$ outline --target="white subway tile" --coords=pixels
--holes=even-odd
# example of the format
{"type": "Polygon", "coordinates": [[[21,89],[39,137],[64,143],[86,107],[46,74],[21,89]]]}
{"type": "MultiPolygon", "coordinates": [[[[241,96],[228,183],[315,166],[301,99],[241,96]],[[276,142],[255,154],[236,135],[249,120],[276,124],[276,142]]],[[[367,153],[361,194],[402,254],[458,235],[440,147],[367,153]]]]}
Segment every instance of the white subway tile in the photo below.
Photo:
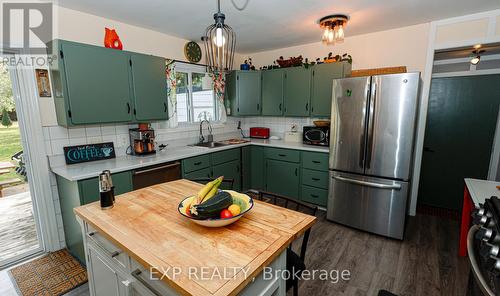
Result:
{"type": "Polygon", "coordinates": [[[68,130],[69,134],[69,138],[71,139],[78,138],[85,138],[86,136],[86,132],[85,128],[69,128],[68,130]]]}
{"type": "Polygon", "coordinates": [[[59,139],[57,140],[53,140],[51,141],[52,155],[61,155],[64,153],[63,148],[65,146],[69,146],[70,144],[68,139],[59,139]]]}
{"type": "Polygon", "coordinates": [[[125,134],[129,132],[129,128],[128,125],[124,124],[122,125],[117,125],[115,126],[115,130],[116,134],[125,134]]]}
{"type": "Polygon", "coordinates": [[[114,135],[103,135],[102,137],[102,141],[105,142],[112,142],[116,145],[115,143],[117,142],[117,136],[113,134],[114,135]]]}
{"type": "Polygon", "coordinates": [[[92,137],[87,137],[87,144],[92,144],[101,143],[102,141],[102,137],[100,136],[90,136],[92,137]]]}
{"type": "Polygon", "coordinates": [[[51,126],[50,128],[49,126],[50,139],[53,140],[64,139],[68,139],[68,132],[66,128],[59,126],[51,126]]]}
{"type": "Polygon", "coordinates": [[[87,138],[92,137],[102,136],[101,135],[101,127],[99,126],[94,126],[90,127],[85,127],[86,133],[87,138]]]}
{"type": "Polygon", "coordinates": [[[116,134],[116,130],[114,125],[102,125],[101,128],[101,133],[103,136],[108,135],[114,135],[116,134]]]}
{"type": "Polygon", "coordinates": [[[52,150],[51,142],[50,140],[46,140],[45,142],[44,140],[45,146],[46,155],[49,156],[53,155],[52,150]]]}
{"type": "Polygon", "coordinates": [[[87,144],[87,139],[86,137],[83,137],[79,138],[71,138],[69,139],[70,145],[82,145],[87,144]]]}
{"type": "Polygon", "coordinates": [[[46,141],[50,140],[50,128],[48,127],[43,127],[43,132],[44,140],[46,140],[46,141]]]}

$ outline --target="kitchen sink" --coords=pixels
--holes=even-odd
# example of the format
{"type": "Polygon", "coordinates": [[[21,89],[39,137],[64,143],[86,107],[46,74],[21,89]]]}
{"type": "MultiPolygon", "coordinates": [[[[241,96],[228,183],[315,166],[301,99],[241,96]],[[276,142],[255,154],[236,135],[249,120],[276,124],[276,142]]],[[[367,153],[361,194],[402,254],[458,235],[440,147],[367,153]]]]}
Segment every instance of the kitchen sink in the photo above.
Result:
{"type": "Polygon", "coordinates": [[[190,146],[202,147],[211,148],[215,148],[229,145],[227,144],[226,144],[218,142],[206,142],[202,143],[198,143],[190,146]]]}

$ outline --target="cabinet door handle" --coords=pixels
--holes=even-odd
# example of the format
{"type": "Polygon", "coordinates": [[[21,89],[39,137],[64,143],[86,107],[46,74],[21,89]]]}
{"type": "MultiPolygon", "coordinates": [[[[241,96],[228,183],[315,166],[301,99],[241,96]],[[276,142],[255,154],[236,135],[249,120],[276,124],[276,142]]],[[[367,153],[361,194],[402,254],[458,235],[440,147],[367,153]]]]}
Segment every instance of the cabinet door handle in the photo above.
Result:
{"type": "Polygon", "coordinates": [[[319,181],[321,179],[317,178],[312,178],[313,181],[319,181]]]}
{"type": "Polygon", "coordinates": [[[167,110],[167,105],[164,101],[163,105],[164,103],[164,111],[166,114],[167,110]]]}
{"type": "Polygon", "coordinates": [[[316,164],[318,164],[322,162],[318,161],[313,160],[312,162],[316,164]]]}
{"type": "Polygon", "coordinates": [[[306,103],[305,108],[307,112],[308,110],[309,103],[306,103]]]}
{"type": "Polygon", "coordinates": [[[285,155],[287,154],[278,154],[278,156],[283,157],[287,156],[285,155]]]}
{"type": "Polygon", "coordinates": [[[127,107],[127,113],[130,114],[131,110],[130,104],[128,102],[126,103],[127,107]]]}
{"type": "Polygon", "coordinates": [[[158,296],[162,296],[162,293],[158,292],[150,283],[143,279],[140,275],[142,272],[141,270],[137,269],[130,274],[142,284],[155,295],[158,296]]]}
{"type": "Polygon", "coordinates": [[[260,104],[258,102],[257,106],[257,110],[260,110],[260,104]]]}
{"type": "Polygon", "coordinates": [[[116,251],[111,253],[111,258],[114,258],[120,255],[122,253],[118,251],[116,251]]]}
{"type": "Polygon", "coordinates": [[[197,166],[201,165],[202,164],[201,160],[200,162],[195,162],[194,165],[197,166]]]}
{"type": "Polygon", "coordinates": [[[318,198],[320,196],[313,194],[309,195],[314,198],[318,198]]]}
{"type": "Polygon", "coordinates": [[[279,111],[282,111],[282,103],[280,103],[279,106],[279,111]]]}
{"type": "Polygon", "coordinates": [[[295,168],[295,176],[298,176],[298,168],[295,168]]]}

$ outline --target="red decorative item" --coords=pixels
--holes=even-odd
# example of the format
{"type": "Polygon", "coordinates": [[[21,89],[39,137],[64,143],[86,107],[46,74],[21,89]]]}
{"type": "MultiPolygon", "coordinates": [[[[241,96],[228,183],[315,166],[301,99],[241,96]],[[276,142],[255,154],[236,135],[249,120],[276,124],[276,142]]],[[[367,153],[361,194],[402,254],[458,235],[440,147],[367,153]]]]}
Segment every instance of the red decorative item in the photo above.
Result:
{"type": "Polygon", "coordinates": [[[115,30],[116,29],[112,29],[106,28],[105,29],[104,45],[106,48],[110,48],[122,50],[123,48],[122,42],[121,42],[119,37],[115,30]]]}

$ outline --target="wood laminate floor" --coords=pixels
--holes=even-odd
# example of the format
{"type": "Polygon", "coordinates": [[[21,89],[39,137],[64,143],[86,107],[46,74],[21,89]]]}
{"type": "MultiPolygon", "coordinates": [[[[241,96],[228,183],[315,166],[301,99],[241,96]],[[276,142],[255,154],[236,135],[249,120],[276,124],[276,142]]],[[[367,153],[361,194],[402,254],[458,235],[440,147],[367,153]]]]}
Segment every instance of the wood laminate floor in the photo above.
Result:
{"type": "Polygon", "coordinates": [[[327,221],[324,212],[320,212],[318,222],[312,229],[306,256],[306,265],[309,270],[319,269],[334,270],[349,270],[352,278],[348,281],[341,281],[334,283],[318,279],[300,282],[299,295],[376,295],[380,289],[385,289],[397,295],[423,295],[427,296],[442,295],[458,296],[465,295],[469,271],[468,258],[458,258],[459,222],[432,216],[420,215],[409,217],[407,221],[405,240],[401,241],[386,238],[355,230],[327,221]]]}
{"type": "MultiPolygon", "coordinates": [[[[316,269],[333,270],[349,270],[352,278],[348,281],[341,281],[334,283],[318,279],[300,282],[299,295],[307,296],[340,295],[376,295],[380,289],[385,289],[400,296],[407,295],[422,295],[429,296],[440,295],[461,296],[465,294],[469,270],[467,258],[459,258],[457,254],[459,226],[458,222],[431,216],[421,215],[414,217],[409,217],[404,241],[393,240],[359,231],[330,222],[325,220],[325,212],[320,212],[318,222],[312,227],[307,256],[307,269],[312,270],[316,269]]],[[[0,271],[0,295],[17,295],[5,271],[0,271]]],[[[66,295],[89,295],[88,286],[84,285],[66,295]]],[[[293,245],[298,247],[300,239],[293,245]]],[[[290,290],[288,295],[293,295],[290,290]]]]}

